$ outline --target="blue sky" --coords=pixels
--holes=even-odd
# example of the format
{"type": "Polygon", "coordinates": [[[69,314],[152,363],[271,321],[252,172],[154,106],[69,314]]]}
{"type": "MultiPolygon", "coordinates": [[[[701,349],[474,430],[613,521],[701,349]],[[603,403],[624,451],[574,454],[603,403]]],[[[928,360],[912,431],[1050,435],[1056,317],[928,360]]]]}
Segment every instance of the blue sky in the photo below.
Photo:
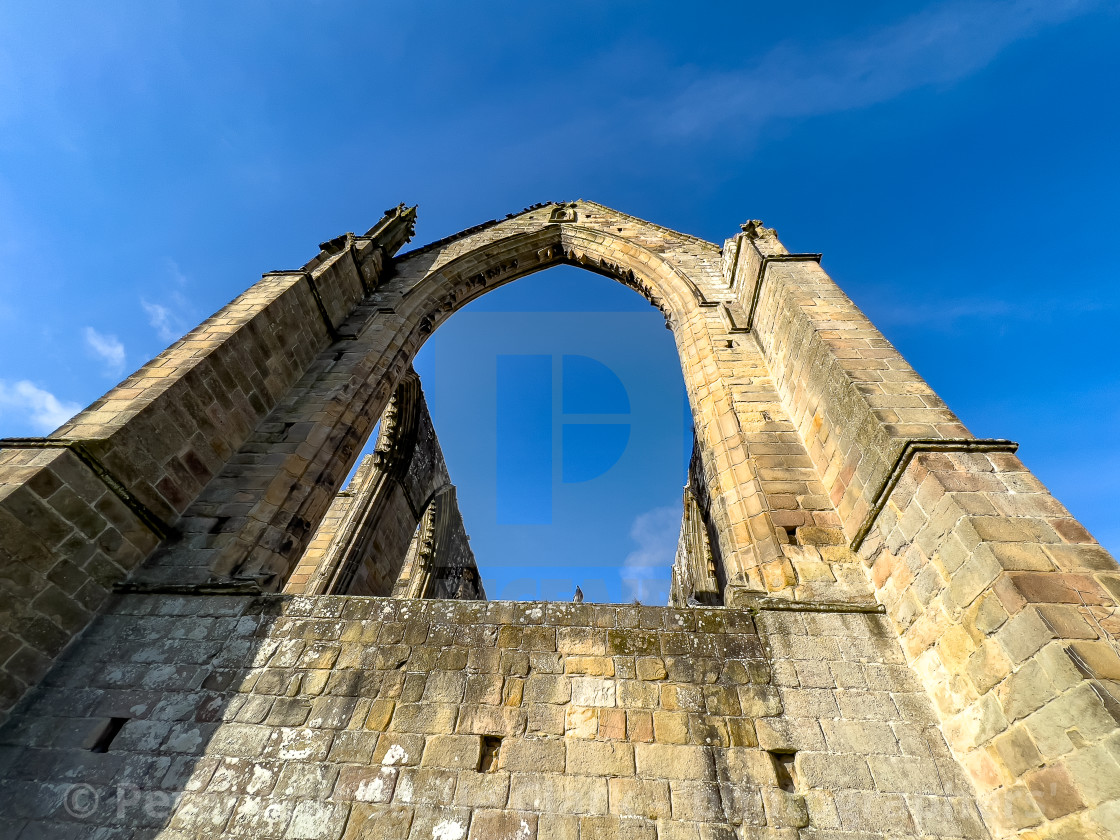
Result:
{"type": "MultiPolygon", "coordinates": [[[[396,202],[420,203],[417,244],[539,201],[584,197],[719,243],[749,217],[774,225],[790,250],[823,251],[825,267],[978,435],[1016,438],[1024,460],[1108,548],[1119,550],[1120,378],[1115,359],[1120,123],[1120,10],[1108,2],[705,4],[701,11],[651,2],[361,4],[337,2],[149,3],[10,3],[0,7],[0,435],[43,434],[270,270],[300,265],[330,236],[367,227],[396,202]]],[[[555,270],[495,293],[449,322],[426,348],[430,398],[462,500],[482,571],[502,593],[515,582],[599,577],[611,599],[631,596],[634,575],[662,575],[683,475],[672,435],[678,406],[640,413],[635,406],[680,384],[671,363],[651,365],[632,391],[627,450],[601,477],[564,482],[563,357],[608,353],[593,341],[613,312],[628,351],[599,361],[624,375],[633,359],[673,356],[659,316],[621,287],[555,270]],[[496,459],[472,467],[472,442],[451,430],[458,412],[498,428],[498,356],[550,356],[559,402],[550,407],[556,523],[498,526],[496,459]],[[478,409],[441,384],[441,365],[519,310],[573,340],[492,342],[478,364],[478,409]],[[501,528],[538,528],[534,541],[501,528]]],[[[582,429],[587,464],[609,460],[609,444],[582,429]]]]}

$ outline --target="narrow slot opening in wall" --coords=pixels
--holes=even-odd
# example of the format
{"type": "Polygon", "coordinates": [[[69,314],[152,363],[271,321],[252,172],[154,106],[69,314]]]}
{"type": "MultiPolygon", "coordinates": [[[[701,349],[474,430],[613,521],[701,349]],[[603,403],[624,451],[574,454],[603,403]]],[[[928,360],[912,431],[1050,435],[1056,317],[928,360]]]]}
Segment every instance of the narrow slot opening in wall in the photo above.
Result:
{"type": "Polygon", "coordinates": [[[770,754],[779,787],[786,792],[795,793],[797,789],[797,774],[795,764],[795,752],[781,752],[771,751],[770,754]]]}
{"type": "Polygon", "coordinates": [[[89,751],[96,753],[106,753],[115,738],[129,719],[124,717],[111,717],[101,723],[91,734],[87,742],[89,751]]]}
{"type": "Polygon", "coordinates": [[[501,738],[497,736],[481,736],[481,746],[478,772],[493,772],[497,770],[501,743],[501,738]]]}
{"type": "Polygon", "coordinates": [[[793,545],[797,545],[796,526],[784,526],[784,530],[786,535],[788,544],[793,545]]]}

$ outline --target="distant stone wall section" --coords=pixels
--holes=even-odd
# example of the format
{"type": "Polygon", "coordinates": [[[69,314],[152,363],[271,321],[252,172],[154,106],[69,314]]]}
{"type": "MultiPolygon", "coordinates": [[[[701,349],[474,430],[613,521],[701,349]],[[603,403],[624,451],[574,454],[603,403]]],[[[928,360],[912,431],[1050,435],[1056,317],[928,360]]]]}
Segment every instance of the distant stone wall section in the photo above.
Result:
{"type": "Polygon", "coordinates": [[[335,497],[284,589],[291,594],[345,594],[406,597],[485,598],[484,593],[448,472],[418,376],[410,369],[397,387],[381,419],[374,451],[362,461],[348,487],[335,497]]]}

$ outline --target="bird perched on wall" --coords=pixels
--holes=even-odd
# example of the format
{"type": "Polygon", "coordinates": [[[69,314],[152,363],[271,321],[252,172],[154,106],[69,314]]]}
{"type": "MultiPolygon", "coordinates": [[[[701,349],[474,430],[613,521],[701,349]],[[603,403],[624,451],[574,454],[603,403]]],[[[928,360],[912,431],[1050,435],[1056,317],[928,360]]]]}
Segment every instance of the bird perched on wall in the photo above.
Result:
{"type": "Polygon", "coordinates": [[[577,584],[573,598],[573,602],[578,604],[583,602],[584,595],[580,587],[577,584]]]}
{"type": "Polygon", "coordinates": [[[686,601],[687,607],[699,607],[703,605],[698,601],[694,595],[689,595],[686,601]]]}

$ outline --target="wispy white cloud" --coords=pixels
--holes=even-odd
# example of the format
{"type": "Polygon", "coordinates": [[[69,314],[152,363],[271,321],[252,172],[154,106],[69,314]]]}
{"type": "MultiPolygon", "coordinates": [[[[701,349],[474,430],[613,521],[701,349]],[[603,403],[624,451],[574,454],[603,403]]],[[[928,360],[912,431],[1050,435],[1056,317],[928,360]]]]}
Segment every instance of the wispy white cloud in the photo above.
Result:
{"type": "Polygon", "coordinates": [[[636,517],[630,531],[631,537],[639,547],[628,554],[624,561],[621,577],[627,599],[637,599],[646,604],[665,604],[668,599],[672,567],[679,538],[681,512],[679,508],[666,506],[652,509],[636,517]]]}
{"type": "Polygon", "coordinates": [[[190,302],[182,291],[189,281],[176,262],[169,259],[167,263],[172,283],[164,298],[164,302],[156,302],[145,298],[141,300],[141,305],[148,317],[149,323],[162,341],[169,342],[176,341],[186,333],[193,324],[190,302]]]}
{"type": "Polygon", "coordinates": [[[899,22],[857,37],[837,40],[809,48],[789,42],[779,44],[754,65],[734,71],[696,77],[658,103],[643,108],[663,136],[685,138],[726,128],[754,130],[772,121],[834,113],[883,103],[911,90],[956,82],[984,68],[1009,46],[1047,28],[1086,13],[1099,4],[1098,0],[1013,0],[1009,2],[960,2],[936,4],[899,22]]]}
{"type": "Polygon", "coordinates": [[[31,381],[22,380],[10,384],[0,379],[0,418],[13,419],[18,423],[29,423],[34,431],[48,433],[64,423],[77,413],[81,407],[76,403],[60,401],[55,395],[34,385],[31,381]]]}
{"type": "Polygon", "coordinates": [[[1028,300],[1021,298],[1001,298],[977,296],[954,298],[927,299],[919,298],[904,299],[896,288],[881,293],[873,308],[868,306],[873,321],[882,326],[922,327],[928,330],[954,330],[964,322],[986,321],[995,324],[1007,324],[1013,322],[1041,323],[1083,314],[1116,308],[1116,302],[1082,298],[1070,295],[1055,295],[1045,299],[1034,297],[1028,300]]]}
{"type": "Polygon", "coordinates": [[[104,363],[106,375],[117,376],[123,374],[126,354],[124,346],[116,336],[103,334],[90,327],[86,327],[83,332],[88,349],[104,363]]]}
{"type": "Polygon", "coordinates": [[[182,333],[172,325],[172,312],[168,307],[141,299],[141,304],[147,315],[150,324],[162,340],[170,342],[176,340],[182,333]]]}

